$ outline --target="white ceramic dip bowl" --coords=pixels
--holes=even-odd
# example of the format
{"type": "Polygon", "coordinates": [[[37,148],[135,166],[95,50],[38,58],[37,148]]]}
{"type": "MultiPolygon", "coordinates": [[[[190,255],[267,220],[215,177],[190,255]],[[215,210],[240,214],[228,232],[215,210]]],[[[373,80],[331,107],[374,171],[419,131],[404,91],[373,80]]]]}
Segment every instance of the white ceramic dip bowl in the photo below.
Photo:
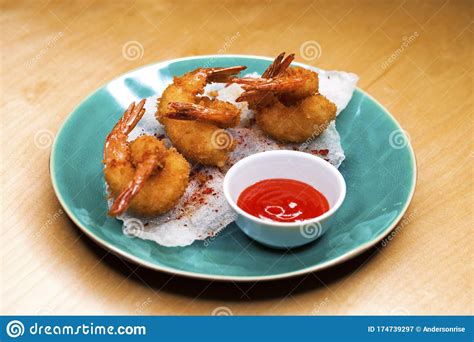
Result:
{"type": "Polygon", "coordinates": [[[301,246],[317,239],[330,228],[330,219],[343,203],[346,193],[346,185],[343,177],[339,171],[329,163],[319,157],[303,152],[287,150],[278,150],[254,154],[241,160],[231,167],[225,177],[223,185],[224,194],[229,204],[237,214],[236,224],[249,237],[265,245],[277,248],[289,248],[301,246]],[[238,197],[246,188],[260,181],[275,178],[283,178],[297,180],[309,184],[325,196],[329,204],[329,210],[320,216],[307,220],[289,223],[266,220],[256,217],[242,210],[237,204],[238,197]]]}

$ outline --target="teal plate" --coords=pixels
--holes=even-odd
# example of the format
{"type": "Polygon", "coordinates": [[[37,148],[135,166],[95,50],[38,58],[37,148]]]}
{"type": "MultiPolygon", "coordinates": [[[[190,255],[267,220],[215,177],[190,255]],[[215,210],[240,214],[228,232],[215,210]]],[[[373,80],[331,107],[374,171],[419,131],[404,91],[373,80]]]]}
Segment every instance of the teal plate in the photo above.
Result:
{"type": "Polygon", "coordinates": [[[396,225],[406,210],[413,195],[416,181],[416,166],[414,153],[407,137],[397,122],[383,106],[360,89],[356,89],[348,107],[337,117],[337,128],[340,133],[346,158],[340,168],[347,184],[347,195],[344,203],[335,216],[333,225],[325,235],[310,245],[289,251],[274,250],[263,246],[249,239],[232,223],[213,240],[199,241],[187,247],[163,247],[153,242],[125,236],[122,232],[121,222],[106,215],[107,209],[105,186],[101,163],[104,140],[130,101],[151,96],[164,89],[173,77],[203,66],[223,66],[244,65],[248,66],[247,72],[263,72],[271,59],[257,56],[226,55],[221,56],[201,56],[168,61],[143,67],[119,77],[99,89],[81,103],[69,116],[57,134],[51,153],[50,169],[53,187],[60,202],[67,214],[82,231],[99,244],[114,253],[136,263],[156,270],[198,278],[240,281],[268,280],[288,277],[320,270],[342,262],[361,253],[380,242],[396,225]]]}

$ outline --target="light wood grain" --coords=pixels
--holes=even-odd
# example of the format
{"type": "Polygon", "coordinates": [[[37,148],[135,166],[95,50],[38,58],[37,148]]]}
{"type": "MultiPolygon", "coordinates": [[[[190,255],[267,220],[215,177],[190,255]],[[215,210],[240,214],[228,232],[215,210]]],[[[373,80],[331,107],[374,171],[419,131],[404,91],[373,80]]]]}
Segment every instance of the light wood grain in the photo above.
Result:
{"type": "Polygon", "coordinates": [[[473,314],[473,105],[472,86],[473,6],[471,1],[259,1],[147,1],[15,1],[2,1],[1,114],[1,314],[209,314],[217,307],[226,306],[235,314],[473,314]],[[142,65],[171,58],[220,52],[274,56],[281,51],[296,51],[298,60],[305,62],[299,49],[303,42],[316,40],[323,50],[318,60],[306,62],[323,68],[348,70],[360,74],[360,85],[389,108],[409,134],[416,153],[419,173],[416,193],[408,213],[408,223],[385,248],[380,246],[345,264],[323,272],[280,282],[255,284],[213,283],[184,279],[146,270],[124,262],[94,245],[61,212],[50,183],[48,165],[50,146],[39,148],[35,138],[41,132],[56,132],[73,107],[100,85],[122,73],[142,65]],[[145,48],[142,58],[130,61],[123,57],[122,48],[128,41],[137,41],[145,48]],[[391,57],[415,31],[418,37],[391,62],[391,57]],[[225,42],[238,33],[238,37],[230,45],[225,42]]]}

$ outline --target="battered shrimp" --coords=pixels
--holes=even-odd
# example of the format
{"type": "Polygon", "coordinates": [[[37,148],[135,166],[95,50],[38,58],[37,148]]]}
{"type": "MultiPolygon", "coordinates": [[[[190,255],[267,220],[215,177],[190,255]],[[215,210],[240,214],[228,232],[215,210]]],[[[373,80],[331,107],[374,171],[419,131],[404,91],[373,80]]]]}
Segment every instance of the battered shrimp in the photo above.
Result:
{"type": "Polygon", "coordinates": [[[317,136],[325,130],[331,121],[335,119],[336,106],[322,95],[318,93],[319,84],[317,72],[299,67],[289,67],[295,55],[290,55],[283,60],[284,53],[281,53],[262,75],[260,79],[245,78],[240,80],[234,79],[236,83],[241,83],[245,91],[237,101],[248,101],[250,107],[256,110],[256,119],[257,123],[267,135],[277,140],[285,142],[303,142],[309,138],[317,136]]]}
{"type": "Polygon", "coordinates": [[[296,143],[303,142],[310,138],[320,135],[328,126],[331,121],[335,119],[336,106],[320,94],[315,94],[297,102],[292,105],[287,105],[279,101],[273,105],[262,109],[257,113],[256,118],[257,124],[266,134],[279,141],[296,143]]]}
{"type": "Polygon", "coordinates": [[[144,107],[145,99],[136,104],[132,103],[108,136],[104,148],[104,172],[106,181],[115,200],[109,211],[109,215],[116,216],[128,210],[140,216],[155,216],[168,211],[176,204],[184,193],[188,184],[190,169],[189,163],[174,149],[167,149],[163,142],[152,136],[142,136],[130,143],[127,141],[128,135],[134,128],[145,112],[144,107]]]}
{"type": "Polygon", "coordinates": [[[228,82],[238,73],[247,67],[241,66],[226,68],[199,68],[180,77],[175,77],[172,84],[167,87],[163,93],[158,105],[157,118],[164,126],[166,134],[176,148],[187,158],[192,161],[207,165],[222,167],[227,161],[229,153],[234,147],[230,134],[222,129],[236,126],[240,120],[240,114],[239,109],[230,103],[201,96],[207,83],[218,82],[228,82]]]}

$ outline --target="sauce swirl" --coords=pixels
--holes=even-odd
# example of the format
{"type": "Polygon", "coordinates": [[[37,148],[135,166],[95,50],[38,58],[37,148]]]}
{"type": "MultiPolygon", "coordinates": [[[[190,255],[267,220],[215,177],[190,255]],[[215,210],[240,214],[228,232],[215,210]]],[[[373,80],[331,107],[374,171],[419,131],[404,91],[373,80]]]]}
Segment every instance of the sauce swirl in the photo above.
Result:
{"type": "Polygon", "coordinates": [[[238,197],[237,204],[241,209],[250,214],[261,219],[279,222],[296,222],[311,219],[321,215],[329,210],[329,203],[323,194],[310,185],[303,182],[291,179],[277,178],[260,181],[246,188],[238,197]]]}

